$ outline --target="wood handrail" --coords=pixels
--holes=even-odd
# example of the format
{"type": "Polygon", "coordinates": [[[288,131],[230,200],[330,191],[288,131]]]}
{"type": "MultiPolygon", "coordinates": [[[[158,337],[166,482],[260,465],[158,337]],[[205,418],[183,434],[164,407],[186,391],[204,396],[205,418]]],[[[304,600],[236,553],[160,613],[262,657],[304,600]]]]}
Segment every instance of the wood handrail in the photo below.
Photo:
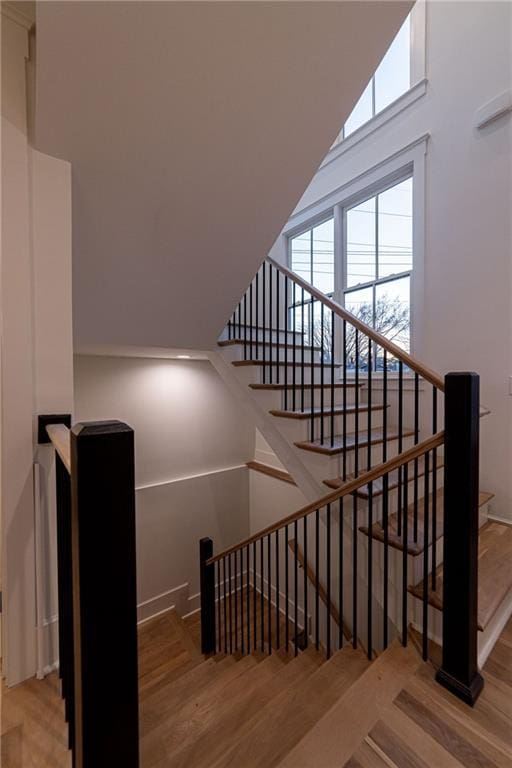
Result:
{"type": "Polygon", "coordinates": [[[421,362],[382,335],[365,324],[335,301],[326,295],[292,271],[272,258],[267,256],[267,262],[308,292],[330,309],[337,315],[349,323],[405,364],[444,393],[444,379],[421,362]]]}
{"type": "Polygon", "coordinates": [[[355,478],[345,483],[337,489],[321,497],[317,500],[303,507],[296,512],[265,528],[235,545],[212,557],[205,564],[210,565],[283,528],[288,525],[305,517],[319,509],[335,502],[339,499],[351,494],[368,484],[408,463],[439,446],[444,442],[444,430],[438,432],[422,442],[383,463],[379,464],[355,478]]]}
{"type": "Polygon", "coordinates": [[[54,448],[57,452],[69,474],[71,471],[70,446],[70,430],[64,424],[51,424],[46,427],[46,430],[49,437],[54,448]]]}

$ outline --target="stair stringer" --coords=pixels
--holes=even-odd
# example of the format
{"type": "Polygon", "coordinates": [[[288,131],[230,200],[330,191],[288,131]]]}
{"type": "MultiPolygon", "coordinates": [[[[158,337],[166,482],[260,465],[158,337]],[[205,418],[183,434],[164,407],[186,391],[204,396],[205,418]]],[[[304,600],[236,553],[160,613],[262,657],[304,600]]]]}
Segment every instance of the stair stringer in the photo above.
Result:
{"type": "Polygon", "coordinates": [[[326,489],[322,482],[316,480],[300,459],[294,447],[290,445],[280,431],[273,423],[273,417],[258,404],[251,394],[249,388],[238,379],[230,361],[225,359],[221,352],[212,351],[208,353],[208,358],[232,393],[246,410],[254,424],[261,433],[285,468],[291,475],[306,498],[308,502],[313,502],[326,494],[326,489]]]}

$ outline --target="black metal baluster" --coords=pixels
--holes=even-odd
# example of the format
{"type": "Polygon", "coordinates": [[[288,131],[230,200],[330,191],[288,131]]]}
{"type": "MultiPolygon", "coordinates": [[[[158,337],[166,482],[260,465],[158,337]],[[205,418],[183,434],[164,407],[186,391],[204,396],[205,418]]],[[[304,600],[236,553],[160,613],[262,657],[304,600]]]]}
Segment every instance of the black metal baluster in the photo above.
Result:
{"type": "Polygon", "coordinates": [[[244,582],[243,559],[243,547],[240,551],[240,615],[241,637],[241,651],[243,655],[245,651],[244,628],[244,582]]]}
{"type": "MultiPolygon", "coordinates": [[[[403,364],[401,360],[399,360],[399,381],[398,404],[398,449],[400,455],[403,450],[403,364]]],[[[402,510],[402,495],[400,489],[401,489],[402,475],[402,469],[401,465],[398,469],[398,486],[399,490],[398,495],[397,526],[397,534],[399,538],[402,534],[402,517],[406,514],[406,510],[402,510]]]]}
{"type": "Polygon", "coordinates": [[[288,410],[288,369],[289,365],[288,352],[288,317],[289,313],[288,302],[288,283],[289,279],[285,274],[284,281],[284,308],[285,342],[285,360],[286,362],[284,370],[284,411],[288,410]]]}
{"type": "Polygon", "coordinates": [[[354,443],[355,447],[354,454],[354,476],[357,477],[359,473],[359,334],[358,329],[355,329],[355,337],[354,341],[355,351],[355,405],[354,418],[355,424],[354,443]]]}
{"type": "Polygon", "coordinates": [[[308,550],[307,527],[307,516],[303,518],[303,537],[304,549],[303,556],[304,560],[303,571],[304,607],[304,647],[308,648],[308,550]]]}
{"type": "Polygon", "coordinates": [[[371,660],[373,656],[372,633],[372,623],[373,591],[373,483],[368,484],[368,574],[368,605],[367,609],[368,613],[368,637],[367,644],[368,659],[371,660]]]}
{"type": "Polygon", "coordinates": [[[320,569],[319,556],[319,509],[317,509],[315,513],[315,644],[316,650],[319,650],[319,573],[320,569]]]}
{"type": "Polygon", "coordinates": [[[275,557],[276,579],[275,595],[276,623],[276,648],[280,649],[280,595],[279,591],[280,587],[279,548],[279,530],[275,530],[275,557]]]}
{"type": "Polygon", "coordinates": [[[278,363],[277,368],[276,379],[278,385],[280,382],[280,347],[279,318],[279,291],[280,273],[278,269],[276,269],[276,336],[276,362],[278,363]]]}
{"type": "Polygon", "coordinates": [[[263,328],[262,333],[262,346],[263,368],[263,383],[267,383],[267,372],[266,349],[266,335],[267,331],[266,326],[266,263],[264,260],[262,270],[262,324],[263,328]]]}
{"type": "MultiPolygon", "coordinates": [[[[311,412],[310,421],[311,441],[313,442],[315,438],[315,383],[314,368],[311,366],[310,373],[310,384],[311,412]]],[[[310,341],[312,346],[315,346],[314,333],[314,298],[312,294],[310,296],[310,316],[309,320],[310,332],[310,341]]]]}
{"type": "Polygon", "coordinates": [[[387,401],[388,385],[388,373],[387,350],[383,348],[383,404],[384,408],[383,413],[383,433],[382,456],[382,461],[383,463],[387,461],[387,442],[388,420],[388,405],[387,401]]]}
{"type": "Polygon", "coordinates": [[[371,430],[372,426],[372,354],[372,343],[370,339],[368,341],[368,374],[367,417],[367,439],[368,443],[367,450],[367,469],[370,470],[372,461],[371,462],[372,452],[372,434],[371,430]]]}
{"type": "Polygon", "coordinates": [[[238,339],[241,340],[242,338],[242,334],[241,327],[242,329],[241,309],[241,302],[239,302],[238,307],[238,339]]]}
{"type": "Polygon", "coordinates": [[[268,596],[268,604],[267,608],[268,612],[268,653],[271,654],[272,650],[272,609],[271,590],[272,586],[271,569],[271,538],[269,534],[267,537],[267,574],[268,596]]]}
{"type": "Polygon", "coordinates": [[[219,654],[222,649],[221,644],[222,640],[221,621],[221,590],[220,567],[220,561],[216,561],[216,566],[217,588],[217,647],[219,654]]]}
{"type": "MultiPolygon", "coordinates": [[[[321,391],[320,398],[320,410],[321,414],[320,429],[320,441],[323,446],[324,442],[324,342],[325,344],[324,335],[324,305],[321,301],[320,308],[321,314],[320,321],[321,329],[320,374],[321,391]]],[[[311,370],[311,375],[315,374],[313,367],[311,370]]]]}
{"type": "Polygon", "coordinates": [[[237,591],[238,593],[237,582],[237,553],[236,550],[233,554],[234,562],[234,648],[236,652],[238,649],[238,598],[237,591]]]}
{"type": "Polygon", "coordinates": [[[338,646],[340,650],[343,646],[344,640],[343,636],[344,616],[344,601],[343,588],[344,554],[343,550],[344,534],[343,526],[344,522],[343,513],[343,498],[339,498],[339,513],[338,548],[339,552],[338,567],[338,595],[339,617],[338,646]]]}
{"type": "Polygon", "coordinates": [[[389,506],[389,476],[387,473],[383,478],[383,527],[384,533],[383,574],[383,644],[385,650],[388,645],[388,589],[389,567],[389,518],[388,514],[389,506]]]}
{"type": "Polygon", "coordinates": [[[326,516],[326,600],[327,604],[326,619],[326,630],[327,634],[326,643],[326,649],[327,659],[329,659],[331,655],[331,505],[327,503],[326,516]]]}
{"type": "Polygon", "coordinates": [[[408,464],[403,465],[403,490],[404,500],[403,507],[404,511],[403,524],[403,541],[402,580],[402,644],[407,647],[408,635],[408,593],[407,589],[408,585],[408,464]]]}
{"type": "Polygon", "coordinates": [[[296,411],[296,324],[296,285],[294,281],[292,285],[293,319],[292,326],[293,339],[292,360],[292,410],[296,411]]]}
{"type": "MultiPolygon", "coordinates": [[[[437,542],[437,449],[434,448],[432,454],[432,465],[433,469],[432,478],[432,559],[431,576],[432,590],[435,591],[437,583],[437,550],[436,546],[437,542]]],[[[433,392],[432,429],[434,435],[437,431],[437,388],[433,385],[433,392]]]]}
{"type": "Polygon", "coordinates": [[[353,564],[352,587],[353,594],[352,597],[353,602],[352,607],[353,616],[352,619],[352,630],[353,636],[352,641],[354,649],[357,648],[357,607],[358,591],[357,587],[358,571],[358,543],[357,539],[358,533],[358,499],[357,494],[353,494],[353,564]]]}
{"type": "Polygon", "coordinates": [[[259,269],[256,274],[255,281],[255,300],[256,304],[255,313],[255,323],[256,327],[255,336],[255,353],[256,359],[259,359],[259,269]]]}
{"type": "Polygon", "coordinates": [[[286,652],[289,648],[289,536],[288,527],[286,524],[285,529],[285,623],[285,642],[286,652]]]}
{"type": "Polygon", "coordinates": [[[294,568],[294,647],[295,645],[294,655],[297,656],[298,652],[298,563],[299,553],[298,530],[298,524],[296,519],[294,522],[294,545],[295,549],[294,568]]]}
{"type": "Polygon", "coordinates": [[[251,546],[247,545],[246,550],[247,574],[246,588],[247,602],[247,653],[250,654],[251,652],[251,625],[250,606],[251,602],[250,579],[250,547],[251,546]]]}
{"type": "Polygon", "coordinates": [[[343,468],[343,480],[347,480],[347,342],[346,338],[347,324],[345,318],[343,321],[343,392],[342,396],[343,408],[343,454],[342,458],[343,468]]]}
{"type": "MultiPolygon", "coordinates": [[[[269,332],[269,349],[270,371],[270,383],[273,384],[273,370],[272,366],[273,362],[273,340],[272,335],[273,331],[272,316],[272,297],[273,269],[272,264],[269,264],[269,332]]],[[[279,368],[278,364],[276,368],[279,368]]]]}
{"type": "MultiPolygon", "coordinates": [[[[305,408],[304,403],[304,372],[305,342],[304,319],[304,288],[302,288],[301,316],[301,410],[303,413],[305,408]]],[[[312,362],[312,352],[310,352],[310,359],[312,362]]]]}
{"type": "Polygon", "coordinates": [[[226,584],[226,558],[224,557],[222,561],[223,563],[223,580],[224,602],[223,610],[224,626],[224,651],[227,655],[228,645],[227,617],[227,607],[226,584]]]}
{"type": "Polygon", "coordinates": [[[429,576],[428,572],[429,558],[428,556],[429,528],[429,454],[428,451],[425,455],[425,475],[424,483],[425,487],[424,496],[424,533],[423,570],[423,622],[422,655],[425,662],[428,658],[428,636],[429,576]]]}
{"type": "Polygon", "coordinates": [[[256,650],[257,646],[257,553],[256,542],[253,542],[253,649],[256,650]]]}
{"type": "Polygon", "coordinates": [[[335,316],[333,311],[331,309],[331,374],[330,378],[331,390],[331,413],[330,422],[331,444],[332,448],[334,445],[334,425],[335,403],[335,389],[334,385],[335,375],[334,371],[335,367],[334,359],[335,353],[335,316]]]}
{"type": "Polygon", "coordinates": [[[261,640],[261,651],[264,652],[265,630],[264,600],[264,546],[263,537],[260,540],[260,565],[261,569],[260,588],[261,589],[260,596],[260,600],[261,624],[260,628],[261,634],[260,638],[261,640]]]}
{"type": "Polygon", "coordinates": [[[243,334],[244,342],[244,360],[247,360],[247,290],[243,297],[244,307],[244,336],[243,334]]]}
{"type": "Polygon", "coordinates": [[[228,321],[228,339],[231,340],[232,338],[232,319],[230,316],[230,319],[228,321]]]}
{"type": "MultiPolygon", "coordinates": [[[[414,462],[414,477],[413,502],[414,506],[413,519],[413,534],[414,542],[417,543],[418,539],[418,479],[419,463],[417,457],[414,462]]],[[[414,387],[414,444],[417,445],[419,441],[419,375],[415,372],[414,387]]]]}
{"type": "Polygon", "coordinates": [[[231,559],[231,555],[228,555],[228,583],[229,605],[229,645],[230,653],[234,652],[233,651],[233,638],[232,615],[232,580],[231,559]]]}
{"type": "Polygon", "coordinates": [[[251,282],[250,287],[250,345],[250,359],[252,360],[254,359],[253,354],[253,282],[251,282]]]}

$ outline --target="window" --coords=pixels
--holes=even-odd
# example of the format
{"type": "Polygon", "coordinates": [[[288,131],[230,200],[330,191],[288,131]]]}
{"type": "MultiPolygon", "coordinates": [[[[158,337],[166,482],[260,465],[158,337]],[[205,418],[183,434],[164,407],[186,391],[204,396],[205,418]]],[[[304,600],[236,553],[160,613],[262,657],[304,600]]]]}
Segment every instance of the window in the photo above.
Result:
{"type": "Polygon", "coordinates": [[[346,122],[338,140],[345,138],[371,119],[405,92],[411,87],[411,29],[410,16],[408,16],[391,45],[346,122]]]}
{"type": "MultiPolygon", "coordinates": [[[[410,348],[410,285],[413,263],[412,177],[407,179],[345,210],[343,289],[345,307],[364,322],[408,352],[410,348]]],[[[382,360],[374,360],[374,365],[377,370],[382,367],[382,360]]]]}

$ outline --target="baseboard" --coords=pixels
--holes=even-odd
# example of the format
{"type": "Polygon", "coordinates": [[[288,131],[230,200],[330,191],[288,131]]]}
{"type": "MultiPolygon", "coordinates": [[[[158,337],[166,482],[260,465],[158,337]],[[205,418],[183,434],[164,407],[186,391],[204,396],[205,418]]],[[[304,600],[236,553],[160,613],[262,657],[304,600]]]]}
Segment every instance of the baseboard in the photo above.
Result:
{"type": "Polygon", "coordinates": [[[508,518],[501,517],[497,515],[493,514],[488,514],[488,520],[491,520],[508,526],[512,527],[512,519],[508,518]]]}
{"type": "Polygon", "coordinates": [[[187,612],[189,583],[185,583],[138,604],[137,609],[137,620],[139,624],[164,613],[172,609],[176,610],[180,616],[187,612]]]}
{"type": "Polygon", "coordinates": [[[505,597],[496,611],[493,617],[483,633],[479,632],[478,653],[478,666],[482,669],[493,649],[507,623],[512,615],[512,590],[505,597]]]}

